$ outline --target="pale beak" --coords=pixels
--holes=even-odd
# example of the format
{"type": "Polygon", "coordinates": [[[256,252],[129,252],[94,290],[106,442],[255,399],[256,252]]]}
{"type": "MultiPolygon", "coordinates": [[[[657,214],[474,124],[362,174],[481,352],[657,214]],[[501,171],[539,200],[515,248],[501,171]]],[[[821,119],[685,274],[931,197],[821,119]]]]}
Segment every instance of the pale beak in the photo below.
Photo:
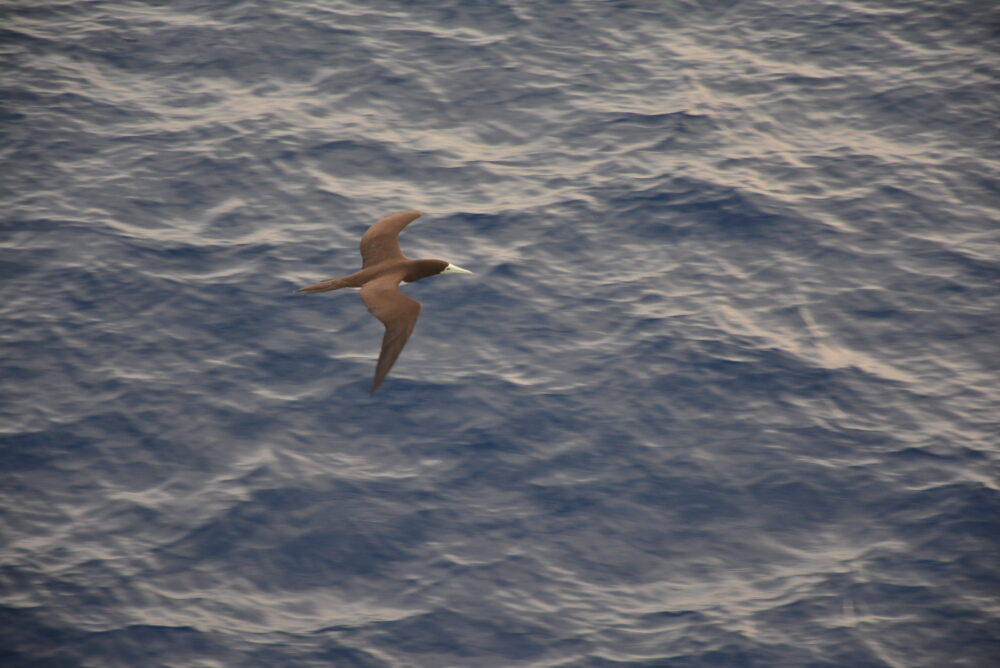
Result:
{"type": "Polygon", "coordinates": [[[442,274],[447,273],[471,274],[474,273],[470,271],[452,264],[448,264],[446,268],[441,271],[442,274]]]}

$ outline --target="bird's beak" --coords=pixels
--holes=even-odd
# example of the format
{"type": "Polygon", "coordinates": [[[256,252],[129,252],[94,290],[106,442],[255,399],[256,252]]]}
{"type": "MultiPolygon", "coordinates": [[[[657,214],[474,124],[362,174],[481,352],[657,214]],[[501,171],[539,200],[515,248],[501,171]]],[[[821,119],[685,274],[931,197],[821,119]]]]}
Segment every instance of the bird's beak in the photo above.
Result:
{"type": "Polygon", "coordinates": [[[441,271],[442,274],[447,273],[471,274],[474,273],[470,271],[452,264],[448,264],[446,268],[441,271]]]}

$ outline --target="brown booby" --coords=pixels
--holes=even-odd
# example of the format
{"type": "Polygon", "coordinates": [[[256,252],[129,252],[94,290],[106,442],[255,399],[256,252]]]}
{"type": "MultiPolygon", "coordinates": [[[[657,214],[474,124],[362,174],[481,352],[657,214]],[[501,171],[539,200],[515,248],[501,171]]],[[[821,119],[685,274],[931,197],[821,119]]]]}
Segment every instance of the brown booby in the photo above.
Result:
{"type": "Polygon", "coordinates": [[[454,273],[471,274],[472,272],[442,260],[433,259],[411,260],[402,253],[398,239],[400,232],[411,222],[422,215],[419,211],[411,210],[396,213],[377,221],[364,234],[360,243],[360,251],[363,261],[362,269],[350,275],[327,280],[299,289],[299,293],[316,293],[345,288],[360,288],[360,295],[370,312],[384,324],[385,330],[371,392],[375,392],[395,362],[413,331],[421,309],[421,303],[403,294],[398,287],[401,281],[408,283],[439,274],[454,273]]]}

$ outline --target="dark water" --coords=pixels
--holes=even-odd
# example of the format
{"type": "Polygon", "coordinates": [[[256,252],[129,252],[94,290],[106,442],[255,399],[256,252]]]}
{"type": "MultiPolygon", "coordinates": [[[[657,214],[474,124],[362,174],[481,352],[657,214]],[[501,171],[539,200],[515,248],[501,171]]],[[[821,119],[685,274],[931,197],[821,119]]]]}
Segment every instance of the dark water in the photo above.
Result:
{"type": "Polygon", "coordinates": [[[999,8],[989,1],[527,1],[364,2],[360,0],[108,2],[34,0],[0,4],[3,60],[3,372],[0,664],[21,667],[467,667],[907,667],[990,666],[1000,654],[1000,257],[999,8]],[[433,278],[406,288],[425,305],[415,335],[378,395],[367,396],[382,328],[353,293],[293,296],[294,288],[359,267],[357,239],[374,219],[407,207],[426,212],[402,237],[411,257],[442,257],[477,273],[433,278]]]}

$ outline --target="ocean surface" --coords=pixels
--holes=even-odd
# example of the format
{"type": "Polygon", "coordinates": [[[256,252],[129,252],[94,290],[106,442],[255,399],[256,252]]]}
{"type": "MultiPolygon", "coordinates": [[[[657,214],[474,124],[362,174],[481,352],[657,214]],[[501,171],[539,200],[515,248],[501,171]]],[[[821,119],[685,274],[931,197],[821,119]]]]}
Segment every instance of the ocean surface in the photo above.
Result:
{"type": "Polygon", "coordinates": [[[447,0],[420,2],[362,0],[7,0],[0,3],[2,354],[0,358],[0,662],[5,668],[636,667],[978,668],[997,665],[1000,642],[1000,4],[967,0],[447,0]],[[400,238],[408,256],[445,258],[476,275],[432,277],[403,289],[424,304],[415,334],[378,394],[368,394],[383,329],[352,291],[296,296],[294,289],[359,268],[358,239],[375,219],[410,207],[425,212],[400,238]]]}

